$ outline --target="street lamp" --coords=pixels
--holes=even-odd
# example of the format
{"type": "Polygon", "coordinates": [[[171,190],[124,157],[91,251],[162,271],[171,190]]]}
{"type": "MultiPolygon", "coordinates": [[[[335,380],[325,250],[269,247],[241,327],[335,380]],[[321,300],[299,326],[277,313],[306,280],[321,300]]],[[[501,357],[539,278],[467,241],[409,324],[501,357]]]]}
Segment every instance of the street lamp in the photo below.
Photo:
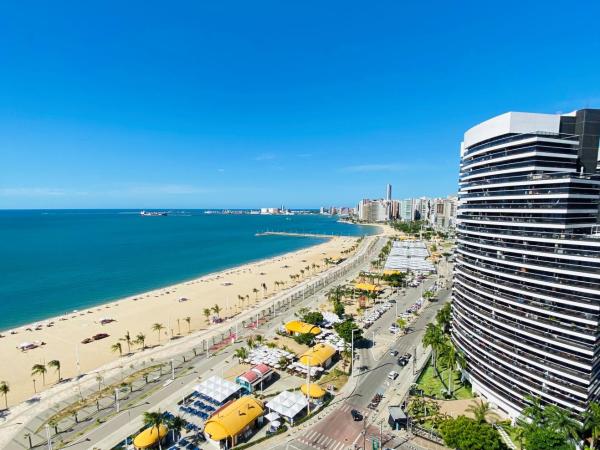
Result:
{"type": "Polygon", "coordinates": [[[353,378],[355,376],[354,371],[354,332],[358,330],[359,329],[353,328],[351,331],[351,359],[350,372],[353,378]]]}
{"type": "Polygon", "coordinates": [[[118,413],[120,412],[119,397],[119,392],[117,388],[114,389],[115,394],[115,398],[116,412],[118,413]]]}

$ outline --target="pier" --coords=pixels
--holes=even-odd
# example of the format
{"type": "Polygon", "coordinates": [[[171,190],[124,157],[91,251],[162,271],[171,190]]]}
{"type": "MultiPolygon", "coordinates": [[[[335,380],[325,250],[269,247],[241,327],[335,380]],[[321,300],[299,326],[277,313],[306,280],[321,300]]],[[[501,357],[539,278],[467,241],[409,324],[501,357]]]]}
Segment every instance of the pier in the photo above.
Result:
{"type": "Polygon", "coordinates": [[[302,237],[323,238],[327,238],[329,239],[335,237],[340,237],[344,235],[336,234],[317,234],[313,233],[293,232],[271,231],[267,231],[263,232],[257,232],[254,236],[283,236],[302,237]]]}

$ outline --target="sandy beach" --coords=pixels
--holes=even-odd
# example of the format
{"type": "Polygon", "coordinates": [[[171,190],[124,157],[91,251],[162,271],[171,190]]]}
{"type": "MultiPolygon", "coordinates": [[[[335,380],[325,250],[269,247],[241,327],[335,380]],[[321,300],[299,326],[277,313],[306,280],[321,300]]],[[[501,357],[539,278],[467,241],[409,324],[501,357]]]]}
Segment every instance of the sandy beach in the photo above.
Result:
{"type": "MultiPolygon", "coordinates": [[[[209,328],[211,319],[217,316],[213,311],[207,319],[204,310],[218,305],[220,309],[218,314],[221,318],[230,317],[243,310],[326,269],[324,258],[335,259],[349,255],[341,253],[353,246],[357,239],[353,237],[336,237],[316,246],[208,275],[195,279],[101,305],[2,332],[0,340],[0,351],[6,363],[0,367],[0,381],[6,381],[10,386],[8,405],[14,405],[34,395],[34,379],[37,392],[57,384],[58,374],[53,367],[48,367],[44,382],[41,375],[32,376],[32,367],[36,364],[46,365],[53,360],[60,360],[62,378],[69,378],[81,373],[88,372],[119,358],[119,351],[110,347],[120,342],[124,353],[129,352],[127,343],[121,340],[128,331],[133,341],[139,333],[145,334],[145,346],[154,346],[168,342],[171,336],[185,335],[209,328]],[[86,339],[102,333],[109,336],[87,343],[81,343],[86,339]],[[26,343],[34,344],[35,348],[24,350],[19,347],[26,343]],[[157,332],[152,326],[158,322],[163,328],[157,332]],[[293,279],[289,276],[299,276],[293,279]]],[[[139,352],[141,346],[137,344],[131,344],[131,352],[139,352]]]]}

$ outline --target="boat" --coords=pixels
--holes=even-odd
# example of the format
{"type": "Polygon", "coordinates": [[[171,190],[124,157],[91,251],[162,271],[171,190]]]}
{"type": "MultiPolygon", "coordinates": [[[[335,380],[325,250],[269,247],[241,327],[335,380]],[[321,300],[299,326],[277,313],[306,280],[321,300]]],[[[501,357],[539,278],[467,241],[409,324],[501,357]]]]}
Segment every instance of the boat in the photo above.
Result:
{"type": "Polygon", "coordinates": [[[163,211],[148,211],[142,210],[140,213],[140,215],[145,216],[167,216],[168,214],[167,212],[163,211]]]}

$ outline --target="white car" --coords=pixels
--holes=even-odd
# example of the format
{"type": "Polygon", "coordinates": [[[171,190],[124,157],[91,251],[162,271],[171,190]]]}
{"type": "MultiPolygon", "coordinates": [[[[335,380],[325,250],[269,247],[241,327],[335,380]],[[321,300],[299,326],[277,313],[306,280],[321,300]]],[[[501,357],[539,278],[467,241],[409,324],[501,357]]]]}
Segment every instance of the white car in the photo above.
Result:
{"type": "Polygon", "coordinates": [[[399,375],[398,373],[394,371],[390,371],[388,375],[388,379],[393,380],[395,380],[398,376],[399,375]]]}

